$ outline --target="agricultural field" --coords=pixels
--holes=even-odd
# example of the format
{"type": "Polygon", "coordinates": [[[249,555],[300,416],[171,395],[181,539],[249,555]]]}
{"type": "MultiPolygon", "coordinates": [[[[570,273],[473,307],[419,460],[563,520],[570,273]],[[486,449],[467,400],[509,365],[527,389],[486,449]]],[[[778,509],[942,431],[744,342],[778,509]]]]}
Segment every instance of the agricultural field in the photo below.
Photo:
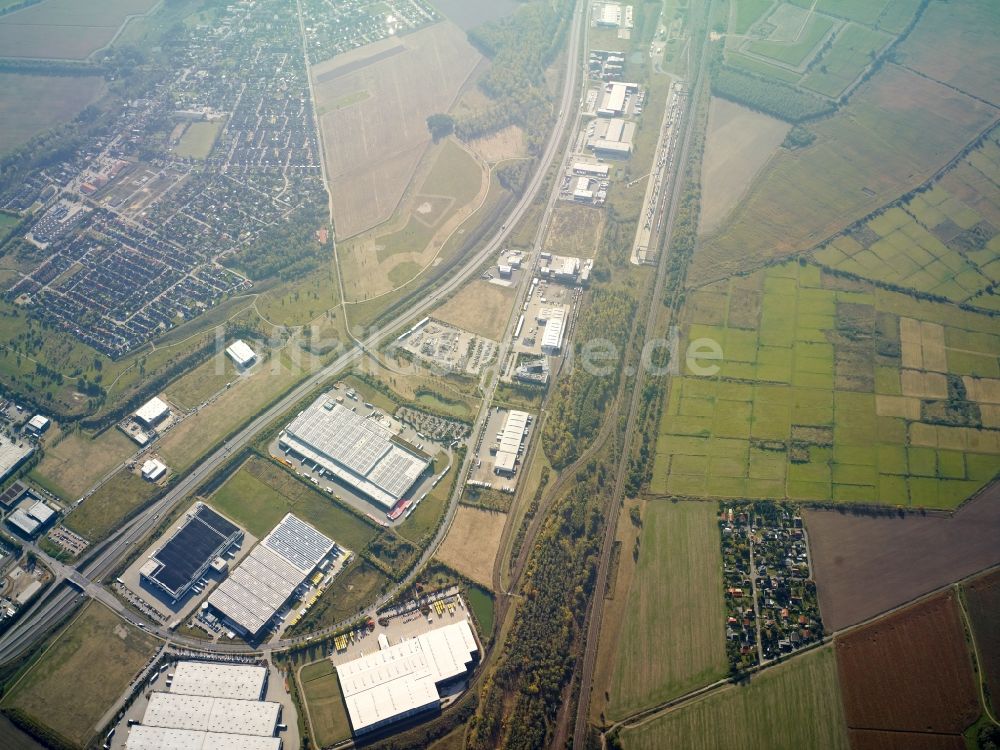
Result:
{"type": "Polygon", "coordinates": [[[723,351],[721,363],[701,362],[719,367],[715,375],[674,377],[661,426],[650,489],[652,493],[702,497],[748,497],[953,508],[993,478],[1000,466],[1000,433],[993,425],[994,384],[1000,344],[992,318],[831,276],[809,264],[785,263],[757,273],[708,286],[690,294],[683,325],[681,346],[703,338],[717,342],[723,351]]]}
{"type": "Polygon", "coordinates": [[[414,193],[405,198],[393,221],[341,245],[339,251],[343,274],[345,293],[349,301],[359,301],[390,292],[408,282],[439,258],[447,242],[484,200],[490,184],[483,167],[457,140],[449,138],[428,153],[429,171],[414,178],[414,193]]]}
{"type": "Polygon", "coordinates": [[[812,259],[825,267],[896,286],[1000,312],[1000,298],[986,290],[1000,281],[1000,232],[994,223],[1000,201],[1000,143],[995,130],[986,141],[937,181],[906,200],[896,204],[867,221],[855,225],[811,254],[812,259]]]}
{"type": "Polygon", "coordinates": [[[12,687],[3,699],[2,707],[20,710],[80,747],[87,745],[103,715],[127,688],[138,672],[158,650],[158,641],[150,635],[124,624],[119,617],[97,602],[89,602],[80,613],[56,638],[41,658],[12,687]]]}
{"type": "MultiPolygon", "coordinates": [[[[616,586],[614,598],[624,597],[621,625],[615,649],[615,662],[607,689],[611,697],[604,712],[612,722],[724,677],[727,669],[725,646],[722,571],[716,506],[712,503],[650,501],[643,506],[639,535],[638,558],[630,588],[616,586]]],[[[632,555],[632,548],[623,544],[621,555],[632,555]]]]}
{"type": "Polygon", "coordinates": [[[80,3],[73,0],[44,0],[40,3],[18,11],[0,16],[0,48],[7,57],[83,59],[109,43],[128,16],[145,13],[156,5],[156,0],[103,0],[99,3],[80,3]]]}
{"type": "Polygon", "coordinates": [[[821,611],[828,630],[835,631],[863,621],[1000,562],[996,541],[1000,534],[1000,486],[993,485],[949,517],[910,515],[900,518],[891,516],[873,517],[823,510],[803,509],[803,517],[809,535],[813,568],[821,611]],[[869,574],[874,570],[880,571],[876,577],[869,574]]]}
{"type": "Polygon", "coordinates": [[[830,47],[818,60],[813,70],[804,76],[801,82],[803,87],[829,97],[837,97],[853,84],[877,55],[892,41],[893,36],[853,23],[847,25],[837,34],[830,47]]]}
{"type": "MultiPolygon", "coordinates": [[[[0,73],[0,120],[5,124],[0,133],[0,155],[6,154],[29,141],[32,137],[70,120],[86,107],[101,97],[106,90],[106,85],[100,77],[64,77],[0,73]]],[[[0,37],[4,33],[0,24],[0,37]]]]}
{"type": "Polygon", "coordinates": [[[304,666],[299,672],[298,677],[310,725],[317,745],[321,747],[327,747],[350,737],[351,733],[350,724],[341,694],[339,682],[335,669],[329,660],[325,660],[304,666]]]}
{"type": "Polygon", "coordinates": [[[78,430],[66,434],[50,431],[43,441],[44,451],[43,458],[31,473],[32,479],[67,501],[74,501],[83,494],[96,482],[138,450],[136,444],[117,428],[111,427],[94,438],[78,430]]]}
{"type": "Polygon", "coordinates": [[[509,318],[515,295],[512,289],[477,279],[467,284],[433,312],[434,318],[495,341],[501,338],[509,318]]]}
{"type": "Polygon", "coordinates": [[[836,639],[835,646],[846,724],[853,729],[959,735],[980,716],[980,703],[955,592],[950,591],[911,606],[836,639]]]}
{"type": "Polygon", "coordinates": [[[751,41],[743,48],[745,52],[772,60],[790,67],[798,67],[804,63],[834,28],[834,22],[824,15],[803,10],[787,4],[782,4],[768,18],[766,22],[774,28],[766,39],[751,41]]]}
{"type": "Polygon", "coordinates": [[[214,145],[223,126],[223,121],[214,121],[210,122],[194,122],[189,125],[174,150],[174,154],[183,158],[192,158],[201,160],[206,158],[214,145]]]}
{"type": "Polygon", "coordinates": [[[973,638],[983,674],[982,678],[988,690],[988,695],[995,716],[1000,704],[1000,629],[996,625],[996,617],[1000,609],[1000,570],[995,570],[964,584],[962,590],[966,610],[971,621],[973,638]]]}
{"type": "Polygon", "coordinates": [[[122,468],[81,504],[65,516],[64,525],[87,539],[93,544],[103,539],[131,513],[146,503],[159,487],[146,481],[127,468],[122,468]]]}
{"type": "Polygon", "coordinates": [[[710,233],[716,229],[748,190],[754,178],[776,152],[790,129],[789,124],[715,96],[710,103],[707,134],[702,164],[702,196],[699,232],[710,233]]]}
{"type": "Polygon", "coordinates": [[[492,577],[493,567],[507,515],[502,513],[461,505],[458,509],[449,531],[437,553],[437,557],[444,563],[462,575],[488,588],[492,588],[492,577]]]}
{"type": "Polygon", "coordinates": [[[785,748],[823,748],[827,750],[846,750],[849,746],[837,679],[836,664],[832,648],[827,647],[799,656],[752,677],[747,686],[728,686],[636,726],[623,728],[619,736],[625,750],[658,750],[671,747],[683,747],[689,750],[713,750],[724,747],[734,750],[753,750],[764,747],[785,748]]]}
{"type": "Polygon", "coordinates": [[[335,57],[311,68],[321,131],[323,136],[338,239],[354,236],[388,220],[394,213],[431,139],[425,118],[436,112],[447,112],[481,57],[456,25],[443,21],[402,37],[391,37],[335,57]],[[365,91],[366,97],[352,96],[365,91]]]}
{"type": "Polygon", "coordinates": [[[747,196],[713,235],[707,237],[696,254],[689,281],[698,283],[810,248],[918,185],[923,184],[994,120],[992,108],[960,92],[896,66],[888,66],[858,89],[849,103],[834,115],[808,126],[817,138],[809,148],[779,152],[760,173],[747,196]],[[892,133],[892,138],[873,138],[871,133],[892,133]]]}
{"type": "Polygon", "coordinates": [[[605,215],[604,211],[591,207],[561,203],[554,208],[542,246],[543,251],[560,255],[584,258],[595,258],[602,239],[605,215]]]}

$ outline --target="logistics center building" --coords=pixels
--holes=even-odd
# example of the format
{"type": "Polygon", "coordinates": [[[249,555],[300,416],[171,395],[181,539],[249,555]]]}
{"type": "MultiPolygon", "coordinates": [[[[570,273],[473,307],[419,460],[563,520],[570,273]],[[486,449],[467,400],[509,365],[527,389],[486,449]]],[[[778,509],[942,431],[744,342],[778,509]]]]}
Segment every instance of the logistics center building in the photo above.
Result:
{"type": "Polygon", "coordinates": [[[279,437],[279,447],[313,463],[325,472],[359,491],[387,510],[396,505],[418,480],[430,463],[430,458],[371,419],[361,416],[324,394],[292,421],[279,437]]]}

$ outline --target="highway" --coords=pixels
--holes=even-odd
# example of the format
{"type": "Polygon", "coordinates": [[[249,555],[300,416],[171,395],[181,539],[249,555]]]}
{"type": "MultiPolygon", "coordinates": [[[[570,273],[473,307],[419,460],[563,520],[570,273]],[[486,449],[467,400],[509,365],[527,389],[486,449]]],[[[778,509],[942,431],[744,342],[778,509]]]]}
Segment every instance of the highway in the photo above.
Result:
{"type": "MultiPolygon", "coordinates": [[[[60,565],[57,581],[70,574],[88,597],[96,595],[96,584],[128,554],[131,546],[139,542],[200,485],[259,434],[315,388],[357,362],[366,350],[376,350],[389,334],[413,319],[424,315],[473,276],[484,262],[498,254],[511,231],[528,212],[545,181],[546,174],[558,152],[562,136],[570,122],[576,122],[578,76],[586,3],[578,2],[567,51],[568,64],[555,125],[530,181],[502,227],[448,279],[431,290],[408,310],[401,313],[329,364],[309,376],[263,412],[183,477],[161,498],[140,513],[102,545],[98,545],[74,573],[60,565]]],[[[55,586],[37,602],[0,639],[0,664],[18,657],[75,607],[82,592],[64,584],[55,586]]],[[[202,640],[183,637],[148,622],[119,603],[115,610],[171,642],[196,649],[234,652],[251,650],[248,646],[233,644],[212,644],[202,640]]],[[[472,455],[470,450],[459,473],[459,480],[447,509],[445,521],[424,553],[421,562],[428,559],[436,550],[450,526],[472,455]]],[[[486,393],[472,434],[477,436],[489,407],[489,398],[498,376],[494,373],[490,389],[486,393]]],[[[279,649],[333,630],[328,628],[312,635],[271,643],[268,647],[279,649]]],[[[411,577],[398,584],[390,595],[409,584],[411,577]]],[[[51,565],[55,561],[39,553],[42,560],[51,565]]],[[[101,587],[106,596],[113,596],[101,587]]]]}

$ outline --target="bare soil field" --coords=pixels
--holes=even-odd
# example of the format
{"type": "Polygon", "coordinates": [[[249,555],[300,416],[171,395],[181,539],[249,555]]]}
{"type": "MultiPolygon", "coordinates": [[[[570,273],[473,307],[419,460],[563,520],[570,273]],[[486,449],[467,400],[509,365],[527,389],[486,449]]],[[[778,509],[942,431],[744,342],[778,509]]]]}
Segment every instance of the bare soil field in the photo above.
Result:
{"type": "Polygon", "coordinates": [[[966,746],[962,736],[955,734],[945,735],[916,732],[906,732],[850,729],[848,733],[850,744],[852,750],[963,750],[966,746]]]}
{"type": "Polygon", "coordinates": [[[421,157],[431,140],[425,121],[430,114],[448,111],[481,56],[469,43],[459,27],[445,21],[400,38],[392,37],[314,66],[312,72],[334,208],[336,235],[341,239],[358,234],[388,219],[393,214],[421,157]],[[353,96],[367,91],[368,97],[353,96]]]}
{"type": "Polygon", "coordinates": [[[949,591],[888,616],[836,640],[836,652],[845,717],[849,728],[878,729],[902,732],[928,732],[959,735],[980,715],[980,705],[955,593],[949,591]]]}
{"type": "Polygon", "coordinates": [[[979,659],[995,715],[1000,705],[1000,628],[997,624],[997,617],[1000,612],[1000,570],[995,570],[962,586],[963,593],[972,628],[979,659]]]}
{"type": "Polygon", "coordinates": [[[492,570],[506,518],[506,514],[461,505],[457,511],[451,527],[437,555],[442,562],[474,581],[492,590],[492,570]]]}
{"type": "Polygon", "coordinates": [[[514,290],[478,279],[466,285],[433,313],[434,317],[440,320],[493,340],[498,340],[502,335],[508,319],[514,298],[514,290]]]}
{"type": "Polygon", "coordinates": [[[0,50],[8,57],[83,59],[109,43],[128,16],[145,13],[156,4],[157,0],[103,0],[99,3],[84,3],[77,0],[45,0],[40,3],[0,17],[0,50]]]}
{"type": "Polygon", "coordinates": [[[823,620],[829,630],[835,631],[872,617],[924,594],[1000,562],[1000,484],[994,484],[950,517],[908,515],[904,517],[866,517],[833,511],[803,510],[803,517],[809,534],[814,573],[823,620]]]}
{"type": "Polygon", "coordinates": [[[730,211],[734,208],[750,186],[754,178],[780,146],[790,128],[788,124],[721,98],[713,97],[710,104],[708,126],[702,168],[702,198],[699,231],[703,233],[714,231],[730,211]]]}

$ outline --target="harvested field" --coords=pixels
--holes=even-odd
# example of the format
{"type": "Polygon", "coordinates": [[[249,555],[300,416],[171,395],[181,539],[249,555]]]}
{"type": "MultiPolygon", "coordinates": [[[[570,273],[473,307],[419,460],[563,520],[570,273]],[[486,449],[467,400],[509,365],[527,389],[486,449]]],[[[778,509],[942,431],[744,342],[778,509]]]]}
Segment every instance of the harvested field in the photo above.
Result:
{"type": "Polygon", "coordinates": [[[835,631],[870,618],[928,592],[1000,562],[1000,549],[996,542],[1000,537],[1000,484],[995,484],[950,517],[908,515],[904,518],[858,516],[831,511],[803,510],[803,517],[810,538],[813,567],[823,621],[829,630],[835,631]]]}
{"type": "Polygon", "coordinates": [[[510,126],[490,135],[468,142],[469,147],[485,162],[493,164],[506,160],[524,157],[526,150],[526,143],[524,131],[517,126],[510,126]]]}
{"type": "Polygon", "coordinates": [[[478,279],[466,285],[432,314],[438,319],[495,341],[501,337],[508,320],[514,300],[514,291],[510,289],[478,279]]]}
{"type": "MultiPolygon", "coordinates": [[[[27,75],[3,73],[0,77],[0,120],[5,124],[0,133],[0,154],[4,154],[22,145],[36,135],[73,118],[82,110],[101,96],[106,87],[102,79],[98,77],[68,77],[27,75]]],[[[0,26],[0,38],[4,32],[0,26]]]]}
{"type": "Polygon", "coordinates": [[[351,237],[387,220],[394,213],[419,161],[431,140],[425,121],[430,114],[448,111],[480,57],[456,25],[443,21],[401,38],[394,37],[363,47],[313,67],[312,71],[332,193],[337,238],[351,237]],[[351,95],[367,91],[366,98],[351,95]]]}
{"type": "Polygon", "coordinates": [[[971,621],[975,645],[995,716],[1000,706],[1000,629],[997,625],[997,616],[1000,611],[1000,570],[995,570],[990,573],[964,584],[962,588],[967,612],[971,621]]]}
{"type": "Polygon", "coordinates": [[[437,556],[444,563],[470,579],[492,590],[492,572],[503,529],[507,518],[506,514],[461,505],[458,509],[453,522],[437,556]]]}
{"type": "Polygon", "coordinates": [[[852,750],[963,750],[966,746],[962,735],[948,735],[930,734],[919,732],[906,732],[850,729],[848,733],[852,750]]]}
{"type": "Polygon", "coordinates": [[[832,648],[822,648],[756,674],[745,686],[727,686],[703,698],[669,711],[641,725],[623,730],[620,736],[625,750],[661,750],[665,748],[683,748],[687,750],[756,750],[760,748],[846,750],[848,741],[837,681],[836,664],[832,648]]]}
{"type": "Polygon", "coordinates": [[[714,231],[726,216],[737,204],[761,169],[776,151],[790,128],[789,124],[714,96],[711,101],[702,170],[702,198],[699,231],[705,233],[714,231]]]}
{"type": "Polygon", "coordinates": [[[109,43],[128,16],[147,12],[156,4],[156,0],[103,0],[99,3],[82,3],[75,0],[45,0],[22,10],[0,16],[0,48],[7,57],[83,59],[109,43]]]}
{"type": "Polygon", "coordinates": [[[845,717],[849,728],[960,735],[980,714],[980,705],[955,593],[949,591],[888,616],[836,640],[835,646],[845,717]]]}
{"type": "Polygon", "coordinates": [[[605,211],[590,207],[568,204],[558,204],[553,211],[550,223],[542,247],[544,251],[560,255],[584,258],[595,258],[603,235],[605,211]]]}

